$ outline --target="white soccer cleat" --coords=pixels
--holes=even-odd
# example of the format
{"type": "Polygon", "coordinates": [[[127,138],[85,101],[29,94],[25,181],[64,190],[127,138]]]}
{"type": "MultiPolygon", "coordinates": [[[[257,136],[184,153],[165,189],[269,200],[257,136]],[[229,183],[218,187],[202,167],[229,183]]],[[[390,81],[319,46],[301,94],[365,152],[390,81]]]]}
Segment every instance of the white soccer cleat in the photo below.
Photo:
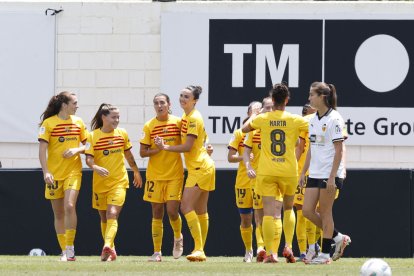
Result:
{"type": "Polygon", "coordinates": [[[330,257],[325,257],[324,254],[320,254],[315,258],[311,260],[312,261],[305,263],[308,264],[314,265],[323,264],[331,264],[332,261],[330,257]]]}
{"type": "Polygon", "coordinates": [[[149,257],[148,261],[151,262],[161,262],[162,260],[162,256],[161,252],[154,252],[154,254],[153,255],[149,257]]]}
{"type": "Polygon", "coordinates": [[[62,252],[60,257],[60,261],[65,262],[67,261],[66,250],[65,250],[63,251],[62,252]]]}
{"type": "Polygon", "coordinates": [[[67,246],[66,249],[66,255],[65,253],[67,261],[76,261],[75,253],[74,248],[73,246],[67,246]]]}
{"type": "Polygon", "coordinates": [[[309,248],[304,259],[303,258],[303,262],[307,264],[313,260],[313,259],[317,257],[317,254],[315,250],[309,248]]]}
{"type": "Polygon", "coordinates": [[[251,249],[250,251],[246,251],[245,255],[243,259],[243,262],[250,263],[252,262],[253,256],[253,252],[251,249]]]}
{"type": "Polygon", "coordinates": [[[191,253],[191,254],[186,256],[187,260],[189,260],[191,262],[201,262],[206,261],[206,256],[204,252],[205,251],[198,250],[191,253]]]}
{"type": "Polygon", "coordinates": [[[181,257],[183,253],[183,236],[182,233],[179,239],[174,239],[173,255],[174,259],[177,259],[181,257]]]}
{"type": "Polygon", "coordinates": [[[335,243],[335,251],[332,257],[332,260],[336,261],[342,257],[344,250],[351,242],[351,241],[350,237],[346,235],[342,235],[342,239],[339,241],[335,243]]]}

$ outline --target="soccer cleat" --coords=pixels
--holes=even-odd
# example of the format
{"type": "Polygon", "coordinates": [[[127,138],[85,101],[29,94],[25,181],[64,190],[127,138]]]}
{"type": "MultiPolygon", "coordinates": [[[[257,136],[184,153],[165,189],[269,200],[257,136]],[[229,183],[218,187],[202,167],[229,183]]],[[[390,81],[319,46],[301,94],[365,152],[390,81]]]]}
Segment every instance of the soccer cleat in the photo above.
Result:
{"type": "Polygon", "coordinates": [[[307,254],[303,253],[299,255],[301,256],[298,257],[298,261],[304,261],[304,260],[306,256],[306,255],[307,254]]]}
{"type": "Polygon", "coordinates": [[[181,257],[183,253],[183,236],[182,233],[179,239],[174,239],[173,255],[174,259],[177,259],[181,257]]]}
{"type": "Polygon", "coordinates": [[[263,262],[266,257],[266,251],[262,248],[261,250],[260,248],[257,252],[257,254],[256,261],[259,262],[263,262]]]}
{"type": "Polygon", "coordinates": [[[286,262],[289,263],[296,263],[296,260],[290,247],[286,246],[285,245],[283,252],[283,256],[286,258],[286,262]]]}
{"type": "Polygon", "coordinates": [[[101,261],[108,261],[109,256],[110,257],[112,253],[112,249],[108,246],[104,246],[102,250],[101,257],[101,261]]]}
{"type": "Polygon", "coordinates": [[[206,261],[206,256],[204,252],[205,251],[198,250],[197,251],[193,251],[191,254],[186,256],[187,260],[189,260],[191,262],[201,262],[206,261]]]}
{"type": "Polygon", "coordinates": [[[312,261],[305,263],[308,264],[314,265],[321,264],[331,264],[332,261],[330,257],[326,257],[322,255],[324,254],[321,254],[319,255],[315,258],[311,260],[312,261]]]}
{"type": "Polygon", "coordinates": [[[153,255],[149,257],[148,261],[151,262],[161,262],[162,260],[162,256],[161,252],[154,252],[154,254],[153,255]]]}
{"type": "Polygon", "coordinates": [[[75,253],[74,248],[73,246],[67,246],[65,251],[66,251],[65,253],[67,261],[76,261],[75,253]]]}
{"type": "Polygon", "coordinates": [[[342,257],[344,250],[349,244],[350,246],[351,241],[350,237],[346,235],[343,235],[342,239],[340,241],[335,243],[335,251],[331,259],[335,261],[342,257]]]}
{"type": "Polygon", "coordinates": [[[252,262],[253,256],[253,252],[251,249],[250,251],[246,251],[245,255],[243,259],[243,262],[250,263],[252,262]]]}
{"type": "Polygon", "coordinates": [[[60,256],[60,261],[65,262],[67,261],[66,250],[62,251],[62,252],[60,256]]]}
{"type": "Polygon", "coordinates": [[[108,261],[115,261],[117,258],[117,254],[115,248],[114,248],[110,250],[112,251],[111,252],[110,255],[107,260],[108,261]]]}
{"type": "Polygon", "coordinates": [[[263,259],[263,263],[278,263],[278,259],[277,255],[271,254],[267,256],[266,256],[264,260],[263,259]]]}
{"type": "Polygon", "coordinates": [[[303,262],[307,263],[306,264],[313,260],[316,256],[317,258],[317,252],[316,254],[315,250],[309,248],[307,253],[304,259],[303,258],[303,262]]]}

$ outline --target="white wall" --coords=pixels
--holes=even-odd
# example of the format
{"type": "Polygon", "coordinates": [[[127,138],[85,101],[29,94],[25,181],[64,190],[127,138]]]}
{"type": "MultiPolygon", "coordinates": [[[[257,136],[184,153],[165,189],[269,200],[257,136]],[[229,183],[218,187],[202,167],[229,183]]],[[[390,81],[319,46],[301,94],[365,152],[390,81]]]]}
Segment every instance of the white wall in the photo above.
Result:
{"type": "MultiPolygon", "coordinates": [[[[148,1],[105,1],[101,3],[90,1],[77,2],[61,1],[60,2],[22,3],[4,2],[0,3],[0,11],[13,11],[44,10],[48,8],[63,8],[64,12],[58,14],[57,35],[57,91],[69,90],[78,94],[80,106],[78,113],[88,125],[100,103],[107,102],[119,106],[121,110],[121,126],[127,129],[134,145],[133,152],[140,167],[146,167],[146,161],[138,157],[139,146],[138,142],[143,124],[154,115],[152,104],[153,95],[159,91],[160,83],[160,17],[162,12],[188,12],[251,13],[251,12],[267,14],[277,10],[291,10],[293,4],[305,11],[312,12],[327,8],[330,3],[316,3],[308,2],[286,3],[274,2],[270,3],[247,1],[242,3],[231,2],[208,2],[152,3],[148,1]]],[[[347,157],[349,168],[414,168],[414,147],[382,146],[348,146],[347,157]]],[[[0,160],[4,168],[38,168],[37,150],[38,146],[35,142],[31,144],[19,143],[0,143],[0,160]]],[[[213,156],[218,168],[237,167],[226,162],[227,150],[225,145],[214,145],[215,151],[213,156]]],[[[387,13],[388,9],[398,10],[404,13],[413,8],[413,3],[392,4],[381,3],[380,13],[387,13]]],[[[339,5],[347,5],[347,12],[351,13],[356,10],[369,10],[376,3],[343,3],[339,5]]],[[[39,117],[43,110],[28,110],[28,116],[39,117]]],[[[172,99],[174,104],[178,104],[177,99],[172,99]]]]}

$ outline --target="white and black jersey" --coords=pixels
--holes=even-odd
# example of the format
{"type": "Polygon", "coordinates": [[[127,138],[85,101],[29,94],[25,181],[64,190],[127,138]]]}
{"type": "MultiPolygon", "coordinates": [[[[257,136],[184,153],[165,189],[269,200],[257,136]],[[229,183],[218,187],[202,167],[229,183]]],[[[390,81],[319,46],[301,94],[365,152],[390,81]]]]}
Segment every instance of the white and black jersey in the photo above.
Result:
{"type": "MultiPolygon", "coordinates": [[[[311,158],[309,170],[309,178],[324,179],[329,178],[331,171],[335,154],[334,143],[336,141],[343,141],[344,139],[343,133],[344,123],[342,116],[334,109],[330,109],[320,118],[317,113],[310,119],[309,126],[309,136],[311,148],[311,158]]],[[[343,178],[345,174],[343,161],[341,161],[336,177],[343,178]]]]}

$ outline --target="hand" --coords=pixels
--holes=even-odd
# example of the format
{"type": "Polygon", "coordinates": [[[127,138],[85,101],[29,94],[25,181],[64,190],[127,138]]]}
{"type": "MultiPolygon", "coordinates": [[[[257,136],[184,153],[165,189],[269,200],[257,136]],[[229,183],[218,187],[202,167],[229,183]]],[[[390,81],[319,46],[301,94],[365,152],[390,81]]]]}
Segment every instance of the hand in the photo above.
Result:
{"type": "Polygon", "coordinates": [[[70,158],[78,153],[78,152],[77,148],[70,148],[72,149],[67,149],[63,154],[63,158],[69,159],[70,158]]]}
{"type": "Polygon", "coordinates": [[[326,188],[328,193],[335,193],[337,187],[336,186],[335,182],[335,178],[331,177],[326,182],[324,179],[324,183],[325,182],[327,186],[326,188]]]}
{"type": "Polygon", "coordinates": [[[99,175],[103,177],[107,177],[109,175],[109,171],[106,169],[102,167],[95,165],[93,167],[93,171],[94,171],[99,175]]]}
{"type": "Polygon", "coordinates": [[[301,174],[299,178],[299,182],[298,185],[302,188],[304,188],[305,184],[305,175],[303,174],[301,174]]]}
{"type": "Polygon", "coordinates": [[[209,156],[211,156],[214,150],[213,146],[210,144],[209,143],[206,149],[209,156]]]}
{"type": "Polygon", "coordinates": [[[142,180],[141,176],[139,172],[135,172],[134,170],[134,179],[133,181],[134,187],[139,188],[143,187],[142,186],[142,180]]]}
{"type": "Polygon", "coordinates": [[[46,173],[44,173],[44,180],[46,184],[54,184],[54,178],[52,174],[48,172],[46,173]]]}
{"type": "Polygon", "coordinates": [[[251,168],[247,168],[247,174],[250,179],[252,179],[256,178],[256,174],[255,170],[251,168]]]}
{"type": "Polygon", "coordinates": [[[163,138],[162,138],[158,136],[157,135],[154,139],[154,142],[157,147],[161,150],[163,150],[165,146],[163,138]]]}

